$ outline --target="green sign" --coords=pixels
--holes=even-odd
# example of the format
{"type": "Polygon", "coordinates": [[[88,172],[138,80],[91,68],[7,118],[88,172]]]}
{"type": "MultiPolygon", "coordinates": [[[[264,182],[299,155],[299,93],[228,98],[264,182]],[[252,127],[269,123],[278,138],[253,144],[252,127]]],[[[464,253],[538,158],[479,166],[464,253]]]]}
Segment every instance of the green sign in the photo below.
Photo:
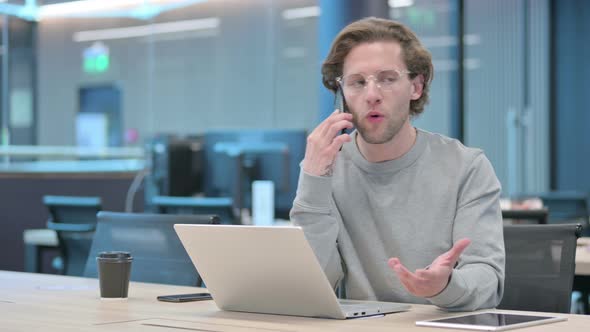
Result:
{"type": "Polygon", "coordinates": [[[88,48],[84,50],[83,55],[83,69],[85,73],[93,74],[102,73],[108,70],[110,65],[110,61],[109,50],[107,46],[100,42],[96,42],[88,48]]]}
{"type": "Polygon", "coordinates": [[[108,55],[99,55],[95,57],[84,58],[84,62],[83,66],[84,68],[84,72],[89,73],[101,73],[107,71],[110,63],[110,59],[108,55]]]}

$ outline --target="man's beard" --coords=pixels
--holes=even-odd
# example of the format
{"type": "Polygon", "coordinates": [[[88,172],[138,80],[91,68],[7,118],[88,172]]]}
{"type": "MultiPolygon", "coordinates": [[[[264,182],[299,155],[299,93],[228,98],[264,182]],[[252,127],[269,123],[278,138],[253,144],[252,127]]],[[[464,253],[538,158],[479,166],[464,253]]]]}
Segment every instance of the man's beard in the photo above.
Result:
{"type": "Polygon", "coordinates": [[[394,118],[389,118],[384,121],[387,121],[385,130],[380,134],[375,132],[371,129],[367,127],[362,125],[357,113],[353,113],[353,123],[356,129],[359,133],[365,142],[372,144],[381,144],[386,143],[392,140],[399,132],[407,120],[407,115],[400,119],[398,119],[402,121],[396,122],[394,118]]]}

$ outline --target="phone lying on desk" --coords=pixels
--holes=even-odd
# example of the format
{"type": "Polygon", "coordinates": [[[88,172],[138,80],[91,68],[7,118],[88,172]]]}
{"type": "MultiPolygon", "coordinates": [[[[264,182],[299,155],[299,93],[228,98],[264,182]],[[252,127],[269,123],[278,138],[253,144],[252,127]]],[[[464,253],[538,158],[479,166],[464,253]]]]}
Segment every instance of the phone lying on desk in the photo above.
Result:
{"type": "Polygon", "coordinates": [[[191,294],[187,294],[165,295],[159,296],[158,295],[157,300],[161,301],[170,302],[177,302],[175,303],[182,302],[199,301],[208,300],[212,300],[212,297],[210,293],[193,293],[191,294]]]}

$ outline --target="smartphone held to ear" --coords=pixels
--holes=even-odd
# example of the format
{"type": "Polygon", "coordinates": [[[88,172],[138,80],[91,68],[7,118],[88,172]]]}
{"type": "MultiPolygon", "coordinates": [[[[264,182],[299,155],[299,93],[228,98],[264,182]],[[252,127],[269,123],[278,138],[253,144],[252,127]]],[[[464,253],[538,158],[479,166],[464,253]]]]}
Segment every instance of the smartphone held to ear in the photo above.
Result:
{"type": "MultiPolygon", "coordinates": [[[[344,97],[342,89],[339,86],[336,92],[335,91],[334,107],[335,111],[337,109],[341,113],[350,113],[344,97]]],[[[343,129],[340,134],[343,134],[350,133],[352,130],[343,129]]]]}
{"type": "Polygon", "coordinates": [[[157,300],[167,302],[173,302],[177,303],[184,302],[199,301],[208,300],[212,300],[211,294],[209,293],[194,293],[192,294],[185,294],[167,295],[159,296],[158,295],[157,300]]]}
{"type": "Polygon", "coordinates": [[[334,108],[339,110],[339,112],[349,113],[348,108],[345,101],[343,93],[341,88],[338,88],[336,92],[335,91],[334,108]]]}

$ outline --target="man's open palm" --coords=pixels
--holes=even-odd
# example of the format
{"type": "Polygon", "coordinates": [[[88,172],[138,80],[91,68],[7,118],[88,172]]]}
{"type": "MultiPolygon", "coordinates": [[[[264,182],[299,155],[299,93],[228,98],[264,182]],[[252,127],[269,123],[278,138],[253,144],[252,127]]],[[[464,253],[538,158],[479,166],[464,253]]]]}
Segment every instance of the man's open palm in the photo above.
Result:
{"type": "Polygon", "coordinates": [[[418,269],[413,273],[404,266],[397,257],[390,258],[388,264],[397,275],[404,287],[413,295],[421,297],[431,297],[436,295],[443,291],[449,282],[452,271],[460,256],[465,249],[472,242],[466,238],[456,242],[450,250],[440,255],[427,267],[422,269],[418,269]]]}

